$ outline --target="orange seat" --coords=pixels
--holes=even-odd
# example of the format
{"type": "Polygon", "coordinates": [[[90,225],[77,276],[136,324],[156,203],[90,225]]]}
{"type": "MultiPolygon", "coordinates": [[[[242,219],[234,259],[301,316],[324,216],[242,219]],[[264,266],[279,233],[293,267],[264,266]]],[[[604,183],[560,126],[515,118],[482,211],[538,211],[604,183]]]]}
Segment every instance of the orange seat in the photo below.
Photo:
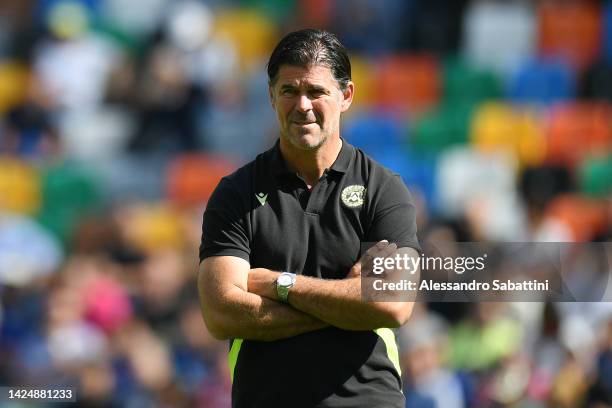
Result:
{"type": "Polygon", "coordinates": [[[301,27],[330,27],[332,24],[333,2],[330,0],[301,0],[298,4],[301,27]]]}
{"type": "Polygon", "coordinates": [[[421,112],[437,104],[441,93],[441,78],[439,62],[435,57],[423,55],[397,55],[383,59],[378,67],[376,83],[377,99],[378,104],[385,108],[395,109],[412,112],[421,112]]]}
{"type": "Polygon", "coordinates": [[[234,171],[236,167],[228,160],[223,157],[200,154],[189,154],[178,157],[170,164],[167,177],[167,192],[170,200],[180,205],[187,205],[204,204],[210,197],[213,191],[222,177],[227,175],[234,171]]]}
{"type": "Polygon", "coordinates": [[[605,156],[612,151],[612,105],[605,103],[568,103],[555,106],[551,112],[547,129],[547,147],[546,161],[555,164],[563,164],[573,166],[578,162],[588,157],[600,157],[605,156]]]}
{"type": "Polygon", "coordinates": [[[577,195],[561,195],[554,199],[549,205],[546,211],[547,218],[555,219],[565,224],[570,230],[573,236],[574,241],[579,242],[589,241],[605,231],[607,223],[607,213],[605,204],[603,201],[592,199],[577,195]]]}
{"type": "Polygon", "coordinates": [[[601,47],[601,34],[602,26],[600,8],[588,1],[549,1],[542,3],[538,10],[539,30],[539,52],[545,56],[559,56],[568,58],[579,69],[583,69],[598,57],[601,47]]]}

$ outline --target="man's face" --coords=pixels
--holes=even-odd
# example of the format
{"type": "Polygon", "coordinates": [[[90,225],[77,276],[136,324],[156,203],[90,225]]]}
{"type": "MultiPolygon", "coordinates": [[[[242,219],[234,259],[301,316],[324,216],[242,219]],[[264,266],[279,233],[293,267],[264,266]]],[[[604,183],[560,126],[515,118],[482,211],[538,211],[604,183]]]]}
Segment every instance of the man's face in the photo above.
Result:
{"type": "Polygon", "coordinates": [[[340,114],[348,109],[352,100],[354,87],[351,81],[343,92],[329,68],[321,65],[303,67],[288,65],[284,65],[279,68],[276,80],[269,90],[272,105],[276,112],[280,127],[281,137],[298,149],[307,150],[314,150],[321,146],[330,136],[339,135],[340,114]]]}

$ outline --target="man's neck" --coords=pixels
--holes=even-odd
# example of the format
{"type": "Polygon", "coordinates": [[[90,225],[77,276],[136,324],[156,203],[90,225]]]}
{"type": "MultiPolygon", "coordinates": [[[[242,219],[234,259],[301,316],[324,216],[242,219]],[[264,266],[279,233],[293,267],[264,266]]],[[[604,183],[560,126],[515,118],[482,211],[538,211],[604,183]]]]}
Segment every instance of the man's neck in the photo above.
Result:
{"type": "Polygon", "coordinates": [[[280,143],[280,148],[283,156],[290,170],[297,173],[306,183],[310,189],[315,186],[327,168],[330,168],[337,158],[342,148],[342,140],[338,137],[330,137],[324,144],[317,149],[310,151],[297,149],[281,138],[280,143]]]}

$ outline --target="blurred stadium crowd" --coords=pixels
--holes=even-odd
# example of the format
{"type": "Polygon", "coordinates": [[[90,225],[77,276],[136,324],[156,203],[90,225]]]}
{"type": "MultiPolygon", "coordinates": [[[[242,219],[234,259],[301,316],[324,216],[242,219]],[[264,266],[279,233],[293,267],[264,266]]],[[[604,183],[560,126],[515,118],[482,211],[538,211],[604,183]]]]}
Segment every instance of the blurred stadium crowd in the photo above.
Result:
{"type": "MultiPolygon", "coordinates": [[[[402,175],[417,199],[420,235],[423,242],[488,241],[612,241],[612,1],[313,0],[1,0],[0,5],[0,385],[42,384],[77,387],[79,406],[174,407],[228,407],[230,402],[226,343],[214,340],[207,332],[200,317],[195,280],[203,207],[218,179],[272,144],[277,136],[275,117],[268,103],[265,64],[275,43],[285,31],[309,26],[329,29],[338,35],[352,54],[356,101],[343,121],[342,136],[402,175]]],[[[612,306],[607,303],[521,303],[445,304],[418,304],[410,322],[401,330],[400,348],[407,401],[410,408],[503,406],[524,407],[612,407],[612,306]]],[[[587,276],[593,263],[583,258],[574,267],[587,276]]]]}

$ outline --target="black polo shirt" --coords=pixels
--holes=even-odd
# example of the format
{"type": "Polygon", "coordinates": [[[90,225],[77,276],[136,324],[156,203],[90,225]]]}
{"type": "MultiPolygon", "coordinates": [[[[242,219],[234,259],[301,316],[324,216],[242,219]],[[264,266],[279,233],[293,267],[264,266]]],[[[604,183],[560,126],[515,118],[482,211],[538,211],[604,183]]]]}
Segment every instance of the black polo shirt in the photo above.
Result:
{"type": "MultiPolygon", "coordinates": [[[[360,242],[377,242],[383,239],[420,250],[416,235],[415,209],[409,192],[399,176],[374,161],[363,152],[344,141],[338,158],[310,191],[304,180],[288,170],[277,141],[275,146],[221,181],[212,195],[204,215],[200,260],[212,256],[228,255],[242,258],[250,262],[251,268],[260,267],[328,279],[342,279],[360,258],[360,242]]],[[[233,374],[232,407],[404,407],[395,336],[389,328],[373,331],[349,331],[330,327],[277,341],[269,342],[235,339],[230,342],[230,368],[233,374]]]]}

